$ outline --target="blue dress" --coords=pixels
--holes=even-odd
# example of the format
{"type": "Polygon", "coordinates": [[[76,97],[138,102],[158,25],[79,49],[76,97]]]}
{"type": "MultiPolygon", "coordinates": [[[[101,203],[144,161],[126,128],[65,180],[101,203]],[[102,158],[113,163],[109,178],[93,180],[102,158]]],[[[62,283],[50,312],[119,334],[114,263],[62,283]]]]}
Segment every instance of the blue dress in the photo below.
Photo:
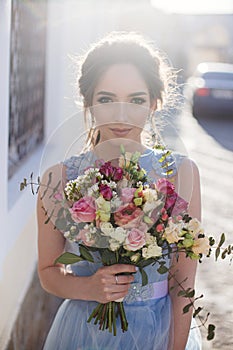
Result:
{"type": "MultiPolygon", "coordinates": [[[[171,325],[172,315],[172,309],[171,300],[167,289],[168,283],[166,274],[161,274],[157,272],[156,265],[150,266],[145,267],[148,277],[148,284],[142,288],[141,283],[141,275],[138,271],[134,276],[134,281],[131,286],[128,294],[124,300],[124,306],[128,322],[128,331],[123,333],[120,326],[120,320],[117,318],[117,335],[115,336],[107,330],[103,331],[98,329],[98,325],[94,325],[93,322],[87,324],[87,320],[97,304],[95,301],[69,300],[65,300],[60,307],[57,313],[44,345],[44,350],[157,350],[167,350],[171,325]]],[[[94,155],[90,152],[72,157],[65,161],[67,178],[69,180],[76,178],[85,168],[94,162],[94,155]]],[[[140,165],[150,173],[154,172],[159,177],[165,176],[164,171],[159,160],[161,156],[160,152],[148,150],[140,157],[140,165]]],[[[94,274],[101,265],[99,262],[93,263],[83,261],[70,266],[72,273],[81,276],[88,276],[94,274]]],[[[185,350],[201,350],[201,338],[199,330],[195,325],[195,321],[193,319],[188,340],[185,350]]],[[[79,253],[79,244],[66,240],[66,251],[79,253]]],[[[178,166],[182,159],[178,154],[170,160],[174,175],[175,165],[178,166]]]]}

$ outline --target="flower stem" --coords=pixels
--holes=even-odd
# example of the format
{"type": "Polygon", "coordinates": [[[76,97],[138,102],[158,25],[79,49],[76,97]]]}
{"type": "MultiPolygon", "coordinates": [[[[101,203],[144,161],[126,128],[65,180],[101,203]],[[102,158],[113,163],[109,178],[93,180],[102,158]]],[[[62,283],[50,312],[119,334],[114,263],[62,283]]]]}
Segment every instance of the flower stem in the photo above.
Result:
{"type": "Polygon", "coordinates": [[[115,305],[116,307],[115,302],[113,302],[114,307],[113,310],[113,316],[112,314],[113,318],[112,317],[113,325],[113,333],[115,337],[116,335],[116,320],[115,305]]]}
{"type": "Polygon", "coordinates": [[[109,323],[108,321],[109,325],[109,332],[112,333],[112,303],[114,302],[109,302],[108,305],[108,317],[109,323]]]}
{"type": "Polygon", "coordinates": [[[102,306],[102,304],[98,304],[94,310],[92,312],[87,321],[89,324],[91,321],[93,317],[94,319],[97,315],[102,306]]]}

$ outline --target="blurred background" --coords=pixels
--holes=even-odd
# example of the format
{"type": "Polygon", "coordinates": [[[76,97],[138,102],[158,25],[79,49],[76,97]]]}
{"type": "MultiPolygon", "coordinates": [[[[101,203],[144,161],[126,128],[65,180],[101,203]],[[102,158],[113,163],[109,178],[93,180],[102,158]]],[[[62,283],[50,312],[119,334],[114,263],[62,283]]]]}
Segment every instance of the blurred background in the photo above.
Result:
{"type": "MultiPolygon", "coordinates": [[[[179,79],[185,102],[182,111],[174,111],[174,117],[170,122],[172,129],[184,146],[186,152],[197,164],[200,170],[203,208],[203,224],[207,233],[216,237],[225,231],[229,244],[233,239],[233,70],[233,0],[223,0],[219,2],[196,0],[192,2],[165,0],[74,0],[58,1],[52,0],[0,0],[0,167],[1,171],[0,192],[1,237],[0,254],[0,349],[41,349],[42,345],[55,311],[61,300],[46,294],[39,285],[36,270],[37,253],[36,248],[36,227],[35,208],[36,198],[27,191],[20,193],[19,185],[24,177],[29,177],[32,171],[36,176],[47,166],[60,160],[71,136],[82,134],[84,129],[80,111],[76,103],[79,98],[76,88],[77,67],[71,57],[85,53],[91,43],[113,30],[139,31],[154,42],[168,57],[171,63],[179,73],[179,79]],[[73,118],[77,114],[76,123],[73,128],[73,118]]],[[[232,349],[233,307],[232,303],[233,273],[228,261],[215,262],[210,259],[199,266],[196,289],[205,295],[202,303],[211,314],[209,319],[217,325],[216,338],[211,342],[205,341],[206,332],[203,332],[203,349],[232,349]]]]}

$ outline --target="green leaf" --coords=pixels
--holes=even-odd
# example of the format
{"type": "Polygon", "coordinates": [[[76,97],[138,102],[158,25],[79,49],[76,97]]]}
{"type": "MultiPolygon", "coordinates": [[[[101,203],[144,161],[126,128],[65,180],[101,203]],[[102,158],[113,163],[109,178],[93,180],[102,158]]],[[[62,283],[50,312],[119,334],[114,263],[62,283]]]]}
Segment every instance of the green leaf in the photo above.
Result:
{"type": "Polygon", "coordinates": [[[213,246],[215,243],[215,239],[213,237],[209,237],[209,242],[210,246],[213,246]]]}
{"type": "Polygon", "coordinates": [[[69,264],[73,264],[77,262],[85,260],[82,257],[72,253],[66,252],[64,253],[55,260],[54,264],[61,263],[66,265],[69,264]]]}
{"type": "Polygon", "coordinates": [[[115,252],[111,251],[108,249],[103,249],[101,252],[101,258],[104,265],[112,265],[117,263],[117,257],[115,252]]]}
{"type": "Polygon", "coordinates": [[[221,247],[225,241],[225,235],[226,234],[222,233],[219,244],[218,243],[218,247],[221,247]]]}
{"type": "Polygon", "coordinates": [[[143,268],[139,268],[140,274],[141,272],[142,282],[142,286],[146,286],[144,285],[148,284],[148,278],[147,274],[144,270],[143,268]]]}
{"type": "Polygon", "coordinates": [[[93,256],[91,254],[86,246],[82,245],[80,245],[79,248],[80,254],[83,259],[88,261],[90,262],[94,262],[93,256]]]}
{"type": "Polygon", "coordinates": [[[183,309],[183,313],[188,313],[190,309],[193,305],[192,301],[191,303],[187,304],[183,309]]]}
{"type": "Polygon", "coordinates": [[[218,258],[220,253],[220,247],[217,247],[215,253],[215,260],[217,261],[218,258]]]}
{"type": "Polygon", "coordinates": [[[51,213],[48,217],[47,219],[44,223],[44,224],[48,224],[54,212],[54,208],[51,213]]]}
{"type": "Polygon", "coordinates": [[[160,274],[164,274],[168,272],[169,269],[164,265],[160,265],[160,266],[157,270],[160,274]]]}
{"type": "Polygon", "coordinates": [[[57,220],[56,218],[55,225],[58,230],[65,232],[63,231],[66,231],[67,225],[67,220],[64,218],[58,218],[57,220]]]}
{"type": "Polygon", "coordinates": [[[198,307],[194,312],[193,317],[194,318],[204,309],[202,307],[198,307]]]}
{"type": "Polygon", "coordinates": [[[208,331],[207,340],[212,340],[214,338],[215,334],[215,327],[216,329],[215,325],[211,324],[209,324],[208,327],[208,331]]]}
{"type": "Polygon", "coordinates": [[[190,288],[186,289],[188,290],[181,290],[178,292],[178,296],[182,296],[188,298],[193,298],[195,294],[195,290],[190,288]]]}

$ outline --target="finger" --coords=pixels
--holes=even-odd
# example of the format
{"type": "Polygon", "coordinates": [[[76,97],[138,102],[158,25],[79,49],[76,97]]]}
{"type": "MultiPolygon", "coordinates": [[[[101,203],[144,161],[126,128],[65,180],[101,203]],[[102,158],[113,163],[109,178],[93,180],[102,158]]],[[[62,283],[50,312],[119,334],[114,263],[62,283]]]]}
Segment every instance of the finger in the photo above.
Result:
{"type": "Polygon", "coordinates": [[[124,292],[115,292],[111,294],[111,301],[113,301],[117,300],[121,298],[124,298],[127,294],[127,292],[122,293],[124,292]]]}
{"type": "Polygon", "coordinates": [[[134,276],[130,275],[121,275],[117,274],[119,275],[114,275],[112,280],[113,282],[113,284],[118,284],[116,285],[123,284],[129,284],[133,282],[134,280],[134,276]]]}
{"type": "Polygon", "coordinates": [[[123,293],[127,294],[129,289],[131,285],[129,284],[113,284],[109,285],[104,288],[104,292],[107,293],[123,293]]]}
{"type": "Polygon", "coordinates": [[[124,264],[114,264],[116,265],[112,265],[107,267],[109,272],[115,275],[115,274],[126,273],[124,272],[131,273],[135,273],[137,271],[135,266],[134,265],[124,264]]]}

